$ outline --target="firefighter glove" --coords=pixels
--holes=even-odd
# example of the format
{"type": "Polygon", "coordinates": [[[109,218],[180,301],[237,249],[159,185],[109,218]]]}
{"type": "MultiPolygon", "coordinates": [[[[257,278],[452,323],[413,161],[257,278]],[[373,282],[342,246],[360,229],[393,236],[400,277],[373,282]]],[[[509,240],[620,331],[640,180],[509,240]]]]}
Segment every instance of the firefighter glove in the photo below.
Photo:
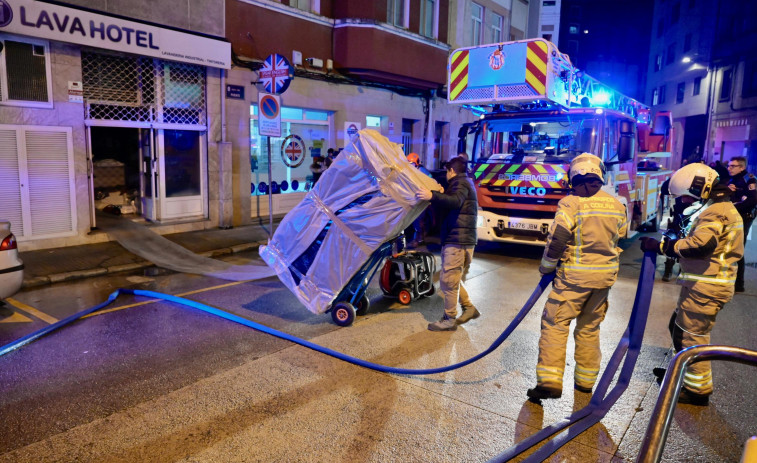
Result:
{"type": "Polygon", "coordinates": [[[640,246],[642,251],[647,252],[654,252],[658,254],[662,254],[661,246],[661,242],[654,238],[650,237],[641,237],[640,240],[641,244],[640,246]]]}

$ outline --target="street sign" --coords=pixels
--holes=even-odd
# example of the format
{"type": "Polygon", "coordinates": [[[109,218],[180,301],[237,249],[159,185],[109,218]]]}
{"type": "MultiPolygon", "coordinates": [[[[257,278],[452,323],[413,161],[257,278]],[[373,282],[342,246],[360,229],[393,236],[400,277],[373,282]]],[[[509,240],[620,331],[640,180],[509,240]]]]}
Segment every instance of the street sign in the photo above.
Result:
{"type": "Polygon", "coordinates": [[[287,59],[279,54],[272,54],[268,56],[259,72],[259,78],[264,87],[266,92],[276,94],[282,94],[289,86],[293,76],[293,71],[287,59]]]}
{"type": "Polygon", "coordinates": [[[303,139],[299,136],[295,134],[291,134],[284,139],[281,148],[281,156],[284,164],[291,168],[296,168],[302,164],[306,156],[306,146],[303,139]]]}
{"type": "Polygon", "coordinates": [[[280,96],[259,92],[258,99],[258,123],[259,133],[261,136],[276,137],[281,137],[281,115],[280,96]]]}
{"type": "Polygon", "coordinates": [[[243,100],[245,99],[244,94],[244,86],[227,84],[226,87],[226,98],[243,100]]]}

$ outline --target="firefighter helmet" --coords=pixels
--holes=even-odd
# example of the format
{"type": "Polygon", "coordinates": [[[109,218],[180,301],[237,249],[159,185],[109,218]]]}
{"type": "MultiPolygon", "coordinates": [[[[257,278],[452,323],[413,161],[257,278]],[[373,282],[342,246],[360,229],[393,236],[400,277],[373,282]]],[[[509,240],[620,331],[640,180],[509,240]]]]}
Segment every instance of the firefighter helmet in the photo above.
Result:
{"type": "Polygon", "coordinates": [[[569,173],[569,180],[572,185],[574,182],[574,178],[578,176],[593,176],[605,183],[605,167],[600,158],[590,153],[582,153],[571,161],[569,173]]]}
{"type": "Polygon", "coordinates": [[[713,187],[719,181],[719,176],[715,170],[702,163],[692,163],[681,168],[674,173],[670,180],[669,188],[670,194],[677,197],[686,195],[691,196],[697,199],[708,199],[713,187]]]}

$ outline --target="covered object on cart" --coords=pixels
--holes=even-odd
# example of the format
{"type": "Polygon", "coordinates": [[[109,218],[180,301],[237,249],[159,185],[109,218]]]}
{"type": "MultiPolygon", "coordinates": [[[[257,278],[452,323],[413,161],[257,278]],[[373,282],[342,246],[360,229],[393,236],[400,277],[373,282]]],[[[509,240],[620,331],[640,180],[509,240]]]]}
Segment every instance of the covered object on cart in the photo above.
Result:
{"type": "Polygon", "coordinates": [[[319,314],[329,311],[354,277],[364,271],[370,257],[381,252],[380,248],[397,236],[416,219],[429,202],[416,199],[415,194],[422,187],[440,192],[441,186],[407,161],[400,145],[391,142],[375,130],[363,129],[355,136],[299,204],[285,216],[267,245],[260,246],[260,254],[266,263],[275,270],[280,279],[311,312],[319,314]]]}

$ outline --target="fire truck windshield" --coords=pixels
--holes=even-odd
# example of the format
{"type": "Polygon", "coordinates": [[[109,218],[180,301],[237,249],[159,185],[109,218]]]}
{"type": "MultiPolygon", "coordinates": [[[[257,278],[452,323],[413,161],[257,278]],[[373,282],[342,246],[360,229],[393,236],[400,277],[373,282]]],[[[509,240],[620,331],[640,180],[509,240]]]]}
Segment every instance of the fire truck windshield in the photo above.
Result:
{"type": "Polygon", "coordinates": [[[537,117],[492,118],[482,120],[480,135],[475,151],[474,162],[518,163],[527,162],[565,163],[583,152],[597,153],[599,146],[600,119],[593,115],[552,115],[537,117]]]}

